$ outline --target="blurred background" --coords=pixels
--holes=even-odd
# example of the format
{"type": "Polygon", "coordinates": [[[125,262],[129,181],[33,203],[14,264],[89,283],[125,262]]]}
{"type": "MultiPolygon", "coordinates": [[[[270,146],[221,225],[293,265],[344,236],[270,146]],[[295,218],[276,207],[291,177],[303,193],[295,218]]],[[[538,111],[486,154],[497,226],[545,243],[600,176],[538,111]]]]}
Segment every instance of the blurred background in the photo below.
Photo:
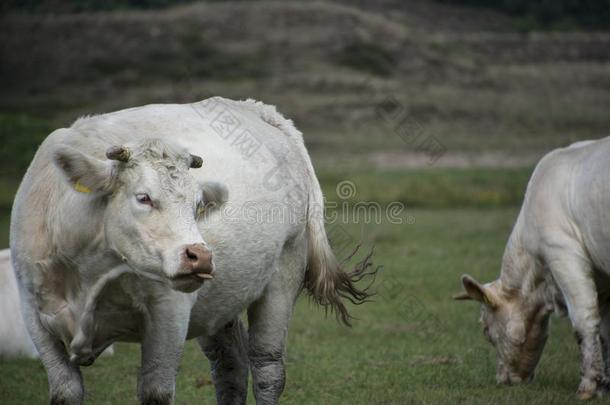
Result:
{"type": "MultiPolygon", "coordinates": [[[[52,129],[69,126],[76,118],[151,103],[188,103],[216,95],[237,99],[255,98],[276,106],[301,129],[328,199],[336,199],[335,186],[346,179],[356,186],[348,202],[404,203],[410,219],[403,227],[346,225],[354,240],[364,235],[379,246],[379,259],[388,271],[379,284],[383,303],[361,316],[370,320],[362,338],[373,346],[360,352],[372,354],[377,338],[394,339],[400,353],[388,352],[382,366],[392,374],[376,384],[388,401],[424,398],[437,375],[392,369],[407,353],[425,357],[408,363],[413,367],[461,366],[461,376],[472,372],[484,388],[493,385],[493,362],[490,351],[470,360],[484,367],[475,370],[458,352],[456,341],[476,341],[486,350],[477,330],[462,331],[449,343],[426,347],[417,320],[392,317],[405,298],[401,291],[417,289],[415,305],[427,308],[426,322],[452,313],[457,331],[464,323],[478,329],[473,307],[454,309],[451,301],[437,307],[426,303],[444,301],[459,285],[457,277],[464,271],[488,279],[497,275],[503,246],[516,215],[533,165],[548,150],[579,140],[610,136],[610,0],[573,0],[438,0],[231,1],[145,0],[7,0],[0,7],[0,247],[8,247],[8,223],[14,192],[38,145],[52,129]],[[386,388],[392,378],[409,378],[423,390],[408,394],[386,388]]],[[[354,371],[335,388],[323,372],[316,383],[306,373],[296,386],[289,372],[287,402],[337,400],[344,385],[371,378],[354,371]],[[309,397],[312,384],[320,390],[319,396],[309,397]]],[[[489,391],[499,402],[541,398],[526,388],[510,395],[489,391]]],[[[565,366],[567,396],[576,387],[577,362],[565,366]]],[[[339,343],[347,333],[334,326],[319,327],[332,344],[339,343]]],[[[552,353],[577,356],[568,337],[564,346],[554,346],[552,353]]],[[[209,380],[187,376],[189,387],[207,387],[209,380]]],[[[565,377],[561,368],[553,368],[556,379],[543,380],[553,387],[565,377]]],[[[299,339],[292,361],[306,362],[307,356],[299,357],[299,339]]],[[[314,331],[299,323],[303,339],[314,331]]],[[[24,364],[14,363],[12,372],[19,374],[24,364]]],[[[363,392],[363,403],[373,398],[368,390],[363,392]]],[[[572,397],[558,395],[555,404],[572,397]]],[[[359,359],[344,367],[351,370],[359,359]]],[[[318,312],[311,319],[324,319],[318,312]]]]}
{"type": "MultiPolygon", "coordinates": [[[[610,34],[610,0],[582,1],[472,0],[286,1],[86,0],[11,0],[2,2],[2,23],[0,27],[0,137],[0,178],[3,198],[0,208],[3,220],[7,216],[15,183],[21,177],[39,143],[52,129],[69,125],[80,115],[102,113],[149,103],[193,102],[216,94],[235,99],[256,98],[275,105],[302,130],[318,171],[354,171],[359,175],[377,171],[402,172],[408,168],[529,168],[547,150],[581,139],[601,137],[610,134],[610,34]]],[[[431,204],[514,204],[522,193],[499,189],[459,196],[459,189],[424,202],[419,189],[401,193],[392,186],[383,200],[401,200],[408,205],[431,204]]],[[[403,176],[390,176],[393,186],[403,176]]],[[[500,176],[511,183],[513,176],[500,176]]]]}

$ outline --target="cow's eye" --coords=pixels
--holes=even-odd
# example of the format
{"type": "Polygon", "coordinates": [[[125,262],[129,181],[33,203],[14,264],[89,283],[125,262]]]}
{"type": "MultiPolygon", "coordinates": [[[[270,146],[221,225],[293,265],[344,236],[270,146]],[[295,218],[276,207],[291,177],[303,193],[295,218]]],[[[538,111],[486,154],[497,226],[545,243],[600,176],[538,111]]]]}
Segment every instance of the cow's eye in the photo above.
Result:
{"type": "Polygon", "coordinates": [[[138,203],[148,205],[152,207],[153,205],[153,203],[149,195],[145,193],[139,193],[141,194],[136,194],[136,198],[138,202],[138,203]]]}

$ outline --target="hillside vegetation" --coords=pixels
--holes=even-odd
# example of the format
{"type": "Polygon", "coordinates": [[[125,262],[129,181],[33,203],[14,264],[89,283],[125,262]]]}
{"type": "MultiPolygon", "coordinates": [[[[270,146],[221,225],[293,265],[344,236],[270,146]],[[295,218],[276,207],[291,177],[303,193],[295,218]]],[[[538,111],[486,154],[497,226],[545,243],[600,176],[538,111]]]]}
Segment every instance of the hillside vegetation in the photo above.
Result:
{"type": "Polygon", "coordinates": [[[546,150],[578,140],[606,135],[610,126],[610,34],[574,32],[519,33],[511,17],[480,8],[467,8],[425,0],[405,2],[387,0],[360,2],[249,1],[192,3],[164,9],[87,12],[76,14],[5,14],[0,25],[0,84],[1,136],[7,136],[24,121],[34,121],[32,139],[39,140],[44,122],[48,128],[67,125],[81,114],[105,112],[146,103],[196,101],[214,94],[235,98],[257,98],[279,106],[304,132],[310,149],[318,163],[407,166],[428,164],[420,139],[431,138],[442,147],[443,157],[432,162],[442,166],[494,165],[509,166],[532,165],[546,150]]]}

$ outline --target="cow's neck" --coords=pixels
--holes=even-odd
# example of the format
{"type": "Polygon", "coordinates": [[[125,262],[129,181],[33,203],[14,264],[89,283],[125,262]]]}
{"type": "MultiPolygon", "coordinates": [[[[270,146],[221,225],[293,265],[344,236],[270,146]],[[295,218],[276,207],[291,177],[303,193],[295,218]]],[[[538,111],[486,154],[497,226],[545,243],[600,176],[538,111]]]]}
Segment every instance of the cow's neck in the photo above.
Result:
{"type": "Polygon", "coordinates": [[[503,292],[507,295],[518,295],[534,303],[541,303],[546,300],[546,296],[549,285],[550,280],[548,272],[545,272],[540,260],[531,254],[527,249],[523,240],[522,225],[521,221],[517,221],[506,247],[502,262],[502,268],[500,278],[500,284],[503,292]]]}

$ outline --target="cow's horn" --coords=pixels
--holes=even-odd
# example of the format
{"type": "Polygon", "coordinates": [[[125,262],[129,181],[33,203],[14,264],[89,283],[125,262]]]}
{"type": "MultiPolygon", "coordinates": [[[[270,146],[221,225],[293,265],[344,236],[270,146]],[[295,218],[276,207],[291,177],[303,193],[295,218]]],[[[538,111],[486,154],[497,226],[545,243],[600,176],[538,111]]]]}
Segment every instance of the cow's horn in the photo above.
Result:
{"type": "Polygon", "coordinates": [[[112,146],[106,150],[106,157],[111,160],[114,160],[122,162],[128,162],[131,154],[129,149],[123,146],[112,146]]]}
{"type": "Polygon", "coordinates": [[[191,157],[190,164],[190,168],[198,168],[202,167],[203,161],[204,160],[200,157],[196,155],[190,154],[190,159],[191,157]]]}

